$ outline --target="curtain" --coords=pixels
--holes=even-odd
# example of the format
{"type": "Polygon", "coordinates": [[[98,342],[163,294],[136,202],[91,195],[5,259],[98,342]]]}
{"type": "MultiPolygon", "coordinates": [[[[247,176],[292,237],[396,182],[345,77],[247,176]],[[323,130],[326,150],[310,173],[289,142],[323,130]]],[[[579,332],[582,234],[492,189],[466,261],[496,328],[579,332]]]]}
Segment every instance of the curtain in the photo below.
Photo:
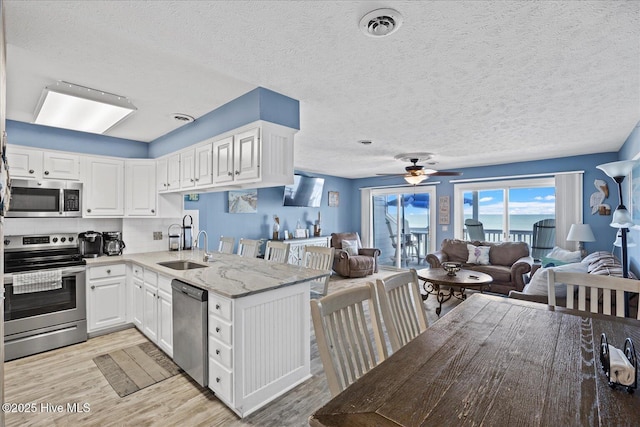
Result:
{"type": "Polygon", "coordinates": [[[555,205],[556,231],[556,246],[570,250],[578,250],[579,242],[572,242],[565,240],[572,224],[578,224],[583,223],[583,172],[573,172],[571,173],[559,174],[555,175],[556,204],[555,205]]]}
{"type": "Polygon", "coordinates": [[[372,192],[370,188],[361,188],[361,218],[360,225],[361,231],[360,235],[363,247],[372,247],[372,221],[370,221],[371,215],[371,194],[372,192]]]}

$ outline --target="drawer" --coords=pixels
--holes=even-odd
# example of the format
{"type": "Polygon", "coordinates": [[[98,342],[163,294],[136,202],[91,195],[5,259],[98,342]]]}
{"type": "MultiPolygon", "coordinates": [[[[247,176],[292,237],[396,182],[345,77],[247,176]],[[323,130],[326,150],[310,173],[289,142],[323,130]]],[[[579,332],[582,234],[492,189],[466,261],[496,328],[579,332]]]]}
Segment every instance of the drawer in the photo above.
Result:
{"type": "Polygon", "coordinates": [[[144,279],[144,270],[141,266],[134,264],[132,266],[132,272],[133,276],[142,279],[144,279]]]}
{"type": "Polygon", "coordinates": [[[208,292],[208,307],[209,313],[229,321],[232,321],[232,301],[229,299],[220,296],[212,292],[208,292]]]}
{"type": "Polygon", "coordinates": [[[210,334],[208,344],[209,357],[228,369],[232,369],[233,365],[232,360],[232,348],[229,346],[214,338],[210,334]]]}
{"type": "Polygon", "coordinates": [[[171,286],[172,278],[159,274],[158,277],[158,286],[159,290],[161,290],[169,294],[170,295],[172,294],[172,290],[171,286]]]}
{"type": "Polygon", "coordinates": [[[233,391],[233,376],[232,372],[221,365],[211,358],[209,358],[209,384],[209,388],[220,398],[230,403],[233,403],[232,393],[233,391]]]}
{"type": "Polygon", "coordinates": [[[144,282],[153,285],[157,286],[158,282],[158,275],[156,272],[146,269],[144,269],[144,282]]]}
{"type": "Polygon", "coordinates": [[[231,345],[233,344],[232,339],[232,325],[229,323],[212,315],[209,315],[208,330],[210,336],[226,344],[231,345]]]}
{"type": "Polygon", "coordinates": [[[89,267],[88,272],[89,279],[96,279],[112,277],[120,276],[124,276],[126,273],[126,268],[125,264],[116,264],[112,265],[102,266],[89,267]]]}

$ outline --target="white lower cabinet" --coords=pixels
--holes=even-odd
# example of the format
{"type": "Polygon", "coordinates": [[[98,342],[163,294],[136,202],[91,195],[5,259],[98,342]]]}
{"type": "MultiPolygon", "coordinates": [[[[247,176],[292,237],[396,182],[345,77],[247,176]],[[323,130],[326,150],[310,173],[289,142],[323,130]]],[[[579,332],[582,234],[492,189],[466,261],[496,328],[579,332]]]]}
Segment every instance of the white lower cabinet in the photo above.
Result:
{"type": "Polygon", "coordinates": [[[158,346],[170,356],[173,357],[173,338],[172,303],[171,278],[163,275],[158,275],[158,297],[157,302],[158,306],[157,311],[158,316],[157,341],[158,346]]]}
{"type": "Polygon", "coordinates": [[[169,356],[173,357],[173,335],[171,278],[134,264],[132,268],[132,296],[133,316],[132,320],[135,326],[146,335],[148,339],[158,345],[169,356]]]}
{"type": "Polygon", "coordinates": [[[95,332],[116,326],[123,325],[127,322],[126,278],[126,271],[125,264],[118,264],[114,265],[90,267],[87,270],[87,311],[88,323],[87,328],[89,333],[95,332]]]}
{"type": "Polygon", "coordinates": [[[309,283],[303,283],[238,298],[230,299],[209,291],[208,298],[208,385],[218,398],[241,417],[247,416],[310,377],[309,283]]]}

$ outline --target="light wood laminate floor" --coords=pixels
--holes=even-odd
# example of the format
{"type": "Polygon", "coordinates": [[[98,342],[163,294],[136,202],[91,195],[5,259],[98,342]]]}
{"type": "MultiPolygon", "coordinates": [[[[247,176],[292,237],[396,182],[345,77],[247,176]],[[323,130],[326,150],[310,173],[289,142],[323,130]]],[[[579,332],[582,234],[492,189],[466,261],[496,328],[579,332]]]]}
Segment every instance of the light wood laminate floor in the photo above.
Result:
{"type": "MultiPolygon", "coordinates": [[[[147,338],[134,328],[90,339],[86,342],[5,363],[5,401],[9,403],[33,404],[34,412],[6,413],[6,426],[178,426],[307,426],[310,414],[331,400],[311,325],[311,378],[255,413],[242,420],[218,400],[210,390],[199,386],[185,374],[180,374],[122,398],[115,393],[92,360],[95,356],[144,342],[147,338]],[[71,413],[67,411],[67,404],[89,405],[89,412],[71,413]],[[62,405],[62,412],[53,412],[56,405],[62,405]]],[[[329,292],[363,283],[393,274],[393,271],[382,271],[376,275],[361,279],[347,279],[331,278],[329,292]]],[[[428,318],[432,324],[435,320],[435,298],[428,298],[427,303],[428,318]]],[[[443,315],[456,304],[443,307],[443,315]]]]}

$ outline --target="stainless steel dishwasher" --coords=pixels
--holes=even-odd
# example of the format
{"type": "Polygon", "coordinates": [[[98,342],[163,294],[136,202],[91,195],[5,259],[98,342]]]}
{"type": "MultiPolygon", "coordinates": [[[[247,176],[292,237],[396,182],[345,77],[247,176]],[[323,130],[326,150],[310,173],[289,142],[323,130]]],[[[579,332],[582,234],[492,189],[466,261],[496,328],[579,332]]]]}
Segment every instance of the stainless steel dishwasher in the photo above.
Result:
{"type": "Polygon", "coordinates": [[[208,292],[178,280],[172,280],[173,349],[173,361],[180,367],[201,386],[208,386],[208,326],[207,322],[208,310],[208,292]]]}

